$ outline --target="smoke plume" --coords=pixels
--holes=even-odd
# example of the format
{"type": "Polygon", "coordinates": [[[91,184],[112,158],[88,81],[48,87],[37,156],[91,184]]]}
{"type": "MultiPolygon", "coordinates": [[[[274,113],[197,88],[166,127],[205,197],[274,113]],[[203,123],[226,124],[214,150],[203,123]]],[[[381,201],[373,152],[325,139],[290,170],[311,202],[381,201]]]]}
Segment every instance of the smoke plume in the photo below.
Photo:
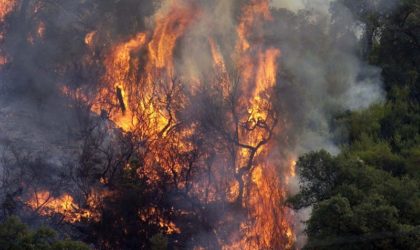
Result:
{"type": "MultiPolygon", "coordinates": [[[[178,220],[187,225],[184,229],[187,244],[192,246],[228,246],[235,248],[244,242],[241,235],[229,227],[247,228],[248,240],[258,235],[252,228],[260,229],[267,226],[263,220],[243,223],[251,215],[261,215],[264,209],[257,208],[258,203],[269,206],[283,202],[288,194],[296,192],[297,180],[290,165],[300,154],[323,148],[335,154],[339,152],[338,142],[347,138],[337,138],[332,127],[334,117],[340,113],[366,108],[383,99],[380,69],[363,62],[360,47],[364,26],[355,20],[347,8],[333,0],[273,0],[234,0],[100,1],[45,1],[17,0],[15,8],[1,22],[1,56],[8,60],[0,66],[0,134],[0,147],[4,152],[0,175],[14,176],[9,182],[2,183],[2,196],[21,190],[19,195],[28,198],[37,189],[56,189],[55,198],[64,193],[75,193],[76,186],[87,193],[104,184],[112,175],[100,167],[114,164],[119,171],[127,167],[117,159],[133,159],[127,150],[134,148],[137,156],[144,156],[144,165],[152,161],[150,173],[145,166],[145,174],[174,174],[163,168],[159,173],[156,163],[175,140],[182,142],[172,158],[178,165],[194,158],[198,171],[176,173],[189,176],[184,187],[177,182],[167,197],[170,209],[185,209],[185,199],[175,188],[192,189],[184,196],[203,206],[195,212],[205,218],[201,228],[190,227],[195,221],[180,213],[178,220]],[[269,150],[239,149],[244,143],[230,135],[236,118],[237,129],[256,137],[245,142],[251,145],[258,139],[270,137],[269,150]],[[276,203],[265,196],[248,199],[249,213],[236,213],[243,197],[251,196],[257,190],[271,193],[282,202],[276,203]],[[90,178],[105,172],[100,180],[82,180],[74,171],[79,168],[91,173],[90,178]],[[242,158],[257,155],[246,173],[234,164],[245,164],[242,158]],[[227,193],[217,194],[243,186],[245,191],[237,191],[235,205],[227,193]],[[172,89],[165,85],[162,89],[142,87],[167,81],[173,83],[172,89]],[[212,186],[207,192],[216,194],[203,205],[204,185],[212,186]],[[33,170],[20,177],[16,166],[25,161],[33,163],[18,167],[33,170]],[[151,146],[159,157],[143,154],[145,145],[151,146]],[[34,182],[31,175],[38,167],[42,176],[34,182]],[[169,91],[161,96],[148,95],[149,91],[169,91]],[[180,99],[172,102],[166,97],[179,93],[180,99]],[[262,114],[250,114],[244,122],[239,118],[253,112],[262,114]],[[135,99],[148,97],[151,104],[135,99]],[[232,102],[242,107],[229,109],[232,102]],[[146,126],[151,132],[138,132],[146,126]],[[24,156],[18,156],[18,152],[29,152],[24,156]],[[255,136],[252,131],[264,131],[255,136]],[[148,115],[149,121],[141,120],[148,115]]],[[[301,243],[303,235],[301,222],[309,211],[294,215],[292,211],[282,208],[277,211],[281,216],[268,230],[279,230],[282,238],[277,242],[269,236],[263,239],[265,246],[275,247],[288,243],[292,235],[301,243]]]]}

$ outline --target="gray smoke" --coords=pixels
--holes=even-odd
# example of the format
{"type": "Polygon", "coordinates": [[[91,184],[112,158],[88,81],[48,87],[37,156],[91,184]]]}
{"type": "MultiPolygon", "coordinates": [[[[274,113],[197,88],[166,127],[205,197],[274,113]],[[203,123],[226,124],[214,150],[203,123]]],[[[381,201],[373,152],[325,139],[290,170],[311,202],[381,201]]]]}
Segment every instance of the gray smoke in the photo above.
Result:
{"type": "MultiPolygon", "coordinates": [[[[363,62],[360,50],[364,31],[363,24],[357,22],[346,7],[331,0],[305,1],[296,1],[278,0],[273,2],[273,6],[277,8],[278,22],[271,32],[282,49],[282,69],[292,76],[292,82],[283,84],[291,84],[297,91],[293,93],[299,95],[291,101],[299,103],[294,105],[299,107],[298,117],[294,117],[294,125],[303,131],[296,138],[296,143],[293,151],[298,155],[313,150],[325,149],[336,155],[340,150],[337,141],[346,141],[345,135],[339,135],[343,137],[338,139],[331,126],[334,116],[347,110],[352,111],[366,108],[375,103],[383,101],[384,95],[382,86],[380,69],[363,62]],[[287,13],[280,8],[285,8],[294,12],[295,14],[287,13]],[[288,17],[288,21],[280,20],[288,17]]],[[[297,242],[299,248],[305,244],[304,222],[297,225],[297,242]]],[[[303,222],[310,218],[311,209],[305,209],[297,213],[297,220],[303,222]]],[[[298,191],[298,176],[291,186],[292,194],[298,191]]],[[[286,95],[289,93],[283,93],[279,96],[286,95]]]]}
{"type": "MultiPolygon", "coordinates": [[[[101,0],[77,1],[57,1],[50,6],[49,12],[32,15],[34,1],[22,0],[17,11],[8,19],[7,35],[1,48],[12,58],[12,63],[1,71],[0,144],[5,148],[14,143],[26,150],[36,152],[37,157],[45,158],[49,166],[55,164],[61,169],[64,163],[59,159],[75,152],[79,145],[75,137],[83,137],[82,130],[87,129],[73,103],[59,93],[63,85],[73,88],[81,87],[94,92],[104,69],[100,63],[104,55],[113,44],[126,40],[135,34],[155,25],[151,18],[157,9],[164,10],[168,1],[116,1],[112,4],[101,0]],[[93,30],[97,31],[93,61],[85,62],[85,53],[92,53],[84,43],[85,34],[93,30]],[[37,21],[45,21],[46,33],[43,39],[36,39],[37,21]],[[35,36],[33,44],[28,44],[28,34],[35,36]],[[26,22],[22,22],[22,16],[26,16],[26,22]]],[[[332,123],[334,116],[348,110],[352,111],[362,109],[382,100],[384,95],[382,88],[380,69],[365,63],[361,58],[360,44],[364,31],[364,25],[356,21],[348,9],[332,0],[271,0],[273,20],[263,27],[264,45],[282,49],[279,65],[276,107],[288,125],[285,131],[277,140],[285,142],[282,151],[296,155],[323,148],[334,154],[339,152],[337,141],[347,138],[336,138],[332,130],[332,123]]],[[[244,0],[208,0],[192,1],[184,0],[185,5],[195,4],[200,6],[201,12],[197,14],[197,19],[177,46],[175,66],[184,76],[202,79],[211,74],[212,62],[207,39],[211,37],[216,40],[225,59],[229,62],[237,38],[236,27],[244,0]]],[[[304,220],[310,214],[306,210],[298,220],[304,220]]]]}
{"type": "MultiPolygon", "coordinates": [[[[346,135],[336,134],[332,127],[334,117],[344,112],[364,109],[375,103],[383,101],[384,93],[382,88],[381,73],[379,68],[369,65],[364,61],[361,49],[364,30],[364,24],[357,21],[346,7],[332,0],[275,0],[271,2],[274,20],[264,27],[264,37],[267,46],[280,47],[282,55],[279,60],[278,107],[290,126],[285,132],[289,140],[280,150],[297,156],[313,150],[325,149],[334,154],[340,153],[339,142],[347,141],[346,135]]],[[[211,59],[205,46],[207,37],[217,37],[224,58],[229,58],[236,38],[235,27],[237,18],[234,9],[241,9],[230,1],[216,1],[203,1],[208,4],[203,17],[188,33],[188,41],[194,41],[183,46],[180,61],[181,68],[186,75],[190,74],[199,78],[205,76],[211,66],[211,59]]],[[[310,209],[297,213],[298,246],[304,244],[304,224],[298,223],[309,218],[310,209]]],[[[298,178],[292,182],[290,189],[292,194],[297,192],[298,178]]],[[[381,7],[376,4],[368,7],[372,11],[381,7]]]]}
{"type": "MultiPolygon", "coordinates": [[[[295,1],[287,0],[276,0],[271,2],[274,20],[264,27],[264,35],[265,45],[280,48],[282,54],[279,60],[279,81],[278,85],[281,113],[287,115],[295,128],[290,131],[296,138],[296,144],[293,150],[296,154],[324,148],[333,153],[339,152],[330,127],[333,116],[347,110],[357,110],[369,107],[373,103],[380,102],[383,97],[380,69],[363,62],[360,49],[363,30],[363,25],[356,21],[346,7],[331,0],[318,0],[314,1],[304,0],[295,1]]],[[[204,10],[193,26],[189,30],[181,46],[177,64],[183,74],[195,78],[201,78],[208,75],[212,65],[212,60],[208,48],[208,37],[214,37],[218,43],[225,60],[230,61],[236,38],[237,11],[241,9],[243,1],[232,1],[208,0],[203,2],[204,10]]]]}

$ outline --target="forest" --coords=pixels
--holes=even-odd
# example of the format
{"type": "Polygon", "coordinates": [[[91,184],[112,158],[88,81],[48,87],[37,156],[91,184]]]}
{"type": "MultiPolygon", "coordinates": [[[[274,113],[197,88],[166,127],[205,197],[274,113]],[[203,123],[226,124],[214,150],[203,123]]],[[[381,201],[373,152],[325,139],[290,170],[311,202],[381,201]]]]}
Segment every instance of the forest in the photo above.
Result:
{"type": "Polygon", "coordinates": [[[314,206],[311,216],[307,223],[308,242],[304,249],[392,249],[419,249],[419,171],[419,134],[420,122],[418,69],[419,51],[418,37],[419,13],[419,1],[400,1],[398,8],[390,13],[382,12],[384,10],[365,11],[369,1],[348,1],[344,2],[356,17],[370,28],[365,53],[366,61],[380,67],[386,94],[386,102],[359,111],[343,113],[335,118],[335,123],[343,125],[349,138],[342,146],[340,154],[334,156],[323,150],[299,156],[298,173],[302,178],[301,189],[298,195],[290,198],[291,205],[297,209],[308,206],[314,206]]]}
{"type": "Polygon", "coordinates": [[[315,1],[269,0],[56,0],[0,0],[0,249],[11,250],[43,249],[47,250],[92,249],[213,250],[322,249],[420,249],[420,0],[319,0],[315,1]]]}

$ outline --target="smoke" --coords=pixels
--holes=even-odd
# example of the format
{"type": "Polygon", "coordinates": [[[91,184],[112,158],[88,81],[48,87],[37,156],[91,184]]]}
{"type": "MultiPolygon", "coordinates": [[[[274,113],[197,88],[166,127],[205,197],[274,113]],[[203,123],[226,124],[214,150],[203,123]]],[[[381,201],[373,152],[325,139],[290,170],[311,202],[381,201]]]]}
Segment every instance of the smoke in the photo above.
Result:
{"type": "MultiPolygon", "coordinates": [[[[385,96],[382,88],[381,73],[379,68],[369,65],[363,61],[360,51],[362,37],[358,32],[365,32],[360,30],[360,23],[354,18],[346,7],[331,0],[305,1],[293,1],[275,0],[272,4],[276,9],[276,24],[272,29],[271,34],[282,50],[281,69],[293,80],[287,81],[280,79],[280,85],[288,85],[284,93],[280,93],[279,99],[290,94],[297,95],[293,100],[287,98],[284,113],[289,113],[292,109],[295,114],[291,117],[297,133],[294,151],[297,155],[313,150],[325,149],[334,155],[340,152],[338,141],[346,141],[345,134],[338,138],[334,132],[332,126],[334,116],[348,110],[352,111],[366,108],[374,103],[381,102],[385,96]],[[291,11],[296,14],[287,13],[284,8],[291,11]]],[[[303,222],[310,218],[311,208],[297,212],[296,219],[298,224],[297,229],[297,245],[302,247],[307,239],[303,232],[305,227],[303,222]]],[[[298,177],[291,184],[292,193],[297,191],[298,177]]]]}
{"type": "Polygon", "coordinates": [[[330,5],[334,0],[272,0],[271,3],[272,7],[277,8],[282,8],[295,12],[295,13],[301,10],[308,10],[313,11],[324,14],[328,14],[329,12],[330,5]]]}
{"type": "MultiPolygon", "coordinates": [[[[3,141],[14,141],[32,148],[45,148],[36,154],[45,157],[50,165],[56,164],[59,169],[63,168],[62,158],[67,146],[74,146],[68,154],[75,152],[84,128],[73,102],[61,94],[62,86],[68,86],[72,89],[80,88],[89,93],[97,91],[104,69],[102,63],[105,54],[117,43],[128,40],[136,34],[156,27],[155,16],[170,11],[172,1],[99,1],[61,1],[48,7],[48,12],[34,13],[35,5],[27,8],[21,4],[15,13],[9,17],[3,49],[11,59],[11,65],[1,70],[4,93],[1,97],[8,100],[7,107],[0,110],[4,118],[0,118],[0,133],[9,134],[3,141]],[[86,34],[95,30],[95,50],[90,50],[84,41],[86,34]],[[41,20],[46,24],[46,34],[40,37],[36,31],[41,20]],[[22,22],[22,15],[26,16],[27,22],[22,22]],[[44,154],[47,150],[52,154],[44,154]]],[[[334,116],[348,110],[352,111],[362,109],[382,100],[384,95],[381,82],[380,69],[366,64],[361,58],[360,47],[359,23],[355,20],[348,9],[332,0],[275,0],[271,2],[273,19],[263,24],[254,39],[264,48],[279,48],[281,52],[274,104],[285,124],[284,131],[276,140],[280,143],[273,156],[298,155],[313,150],[324,148],[335,155],[340,151],[332,126],[334,116]]],[[[174,62],[177,72],[183,79],[208,81],[213,72],[213,59],[210,52],[209,39],[214,39],[227,65],[227,70],[233,77],[235,72],[232,53],[237,37],[236,27],[245,1],[207,0],[193,1],[183,0],[178,7],[194,10],[194,21],[177,43],[174,62]]],[[[208,116],[210,112],[204,100],[198,100],[188,112],[190,116],[203,113],[208,116]]],[[[307,219],[309,212],[305,211],[297,216],[296,221],[307,219]]],[[[197,232],[197,238],[208,238],[205,232],[197,232]]],[[[295,178],[291,185],[298,183],[295,178]]],[[[302,224],[297,227],[302,231],[302,224]]],[[[199,175],[196,181],[201,182],[199,175]]]]}
{"type": "MultiPolygon", "coordinates": [[[[381,102],[385,96],[382,88],[381,73],[379,68],[369,65],[363,60],[360,51],[361,44],[360,27],[360,22],[355,19],[346,7],[331,0],[304,0],[298,1],[276,0],[271,2],[273,19],[264,29],[265,46],[279,47],[281,51],[277,100],[277,107],[286,120],[289,126],[284,133],[288,136],[287,144],[283,138],[281,146],[278,150],[298,155],[314,150],[325,149],[333,154],[338,154],[340,150],[338,143],[346,140],[345,135],[337,135],[333,129],[334,117],[346,111],[353,111],[366,108],[375,103],[381,102]]],[[[205,1],[208,7],[201,15],[205,16],[189,31],[185,45],[182,49],[180,60],[184,65],[184,74],[199,78],[208,75],[208,69],[212,67],[205,43],[207,37],[215,37],[220,41],[222,54],[227,58],[234,45],[236,16],[232,9],[241,9],[230,1],[205,1]]],[[[296,217],[298,234],[298,245],[305,244],[304,225],[298,222],[309,219],[310,209],[298,213],[296,217]]],[[[298,178],[291,182],[291,193],[296,192],[298,178]]]]}
{"type": "MultiPolygon", "coordinates": [[[[280,113],[287,115],[294,127],[291,132],[296,138],[295,153],[299,154],[312,150],[325,148],[332,153],[336,154],[339,150],[334,140],[330,125],[335,114],[348,110],[356,110],[366,108],[372,104],[383,100],[383,94],[380,69],[366,64],[362,59],[360,52],[360,36],[357,29],[361,24],[352,17],[350,12],[346,7],[331,0],[301,1],[276,0],[271,2],[273,9],[273,21],[265,26],[263,37],[267,41],[265,45],[281,49],[279,80],[279,90],[278,94],[280,113]]],[[[237,20],[236,11],[241,9],[241,1],[225,1],[209,0],[204,2],[205,8],[201,8],[198,20],[189,30],[180,46],[180,51],[177,64],[184,76],[189,76],[194,79],[208,76],[211,71],[212,59],[207,45],[208,37],[215,37],[219,43],[221,52],[226,60],[230,60],[236,37],[235,27],[237,20]]]]}

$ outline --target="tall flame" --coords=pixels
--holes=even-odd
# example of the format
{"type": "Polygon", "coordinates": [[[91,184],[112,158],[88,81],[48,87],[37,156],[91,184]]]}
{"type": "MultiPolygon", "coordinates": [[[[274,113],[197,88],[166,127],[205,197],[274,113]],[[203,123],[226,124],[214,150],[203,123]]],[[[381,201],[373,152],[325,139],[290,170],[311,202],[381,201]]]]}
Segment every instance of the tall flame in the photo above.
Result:
{"type": "Polygon", "coordinates": [[[168,75],[172,75],[174,70],[173,61],[173,55],[175,46],[178,39],[185,33],[186,29],[193,19],[195,15],[195,9],[183,5],[178,3],[174,3],[168,10],[160,11],[156,14],[155,19],[156,25],[153,37],[148,46],[149,52],[150,71],[154,68],[159,69],[166,69],[168,75]]]}
{"type": "MultiPolygon", "coordinates": [[[[198,146],[191,139],[198,133],[199,125],[197,120],[186,125],[181,122],[176,111],[191,105],[189,98],[190,93],[174,78],[178,72],[174,58],[179,43],[200,16],[200,8],[193,4],[188,4],[180,0],[173,0],[153,16],[155,23],[154,31],[137,33],[130,38],[115,45],[108,52],[104,61],[105,73],[101,79],[102,84],[93,101],[92,111],[98,113],[107,112],[109,119],[125,132],[129,132],[146,143],[149,150],[145,153],[138,152],[144,157],[144,165],[138,174],[147,176],[152,184],[161,182],[160,176],[162,172],[174,180],[172,184],[179,189],[186,190],[188,195],[193,195],[204,204],[221,201],[229,203],[231,207],[239,206],[246,214],[233,233],[228,233],[228,239],[219,240],[223,249],[290,249],[293,245],[294,237],[291,212],[280,204],[285,201],[289,179],[295,175],[294,166],[283,167],[282,164],[288,161],[275,153],[279,146],[272,138],[275,134],[283,132],[272,106],[273,89],[277,83],[278,62],[281,56],[280,49],[266,45],[262,31],[264,23],[272,20],[269,4],[269,0],[251,0],[242,7],[242,14],[238,20],[236,31],[237,40],[234,51],[229,55],[223,54],[215,37],[208,37],[209,57],[213,59],[214,72],[219,78],[213,84],[222,90],[222,99],[230,98],[235,80],[228,74],[228,66],[239,70],[240,82],[237,107],[233,108],[227,116],[227,131],[234,131],[232,136],[221,135],[229,145],[234,144],[232,152],[218,152],[218,159],[211,161],[211,154],[195,155],[198,146]],[[195,157],[202,157],[197,164],[211,172],[212,177],[192,184],[180,179],[185,173],[190,174],[185,162],[195,157]],[[173,95],[181,97],[174,102],[173,95]],[[229,161],[229,156],[235,160],[229,161]],[[221,189],[224,193],[219,195],[221,189]]],[[[77,207],[70,196],[55,198],[48,209],[62,214],[77,207]]],[[[97,32],[93,31],[85,35],[85,44],[89,47],[94,47],[93,40],[97,32]]],[[[173,221],[161,221],[162,225],[170,226],[170,233],[177,233],[181,231],[173,221]]],[[[139,219],[146,220],[151,213],[155,213],[157,209],[152,209],[139,214],[139,219]]],[[[35,198],[42,201],[46,200],[47,193],[35,198]]],[[[218,235],[225,231],[223,229],[216,229],[218,235]]],[[[35,208],[39,206],[32,201],[30,205],[35,208]]]]}

